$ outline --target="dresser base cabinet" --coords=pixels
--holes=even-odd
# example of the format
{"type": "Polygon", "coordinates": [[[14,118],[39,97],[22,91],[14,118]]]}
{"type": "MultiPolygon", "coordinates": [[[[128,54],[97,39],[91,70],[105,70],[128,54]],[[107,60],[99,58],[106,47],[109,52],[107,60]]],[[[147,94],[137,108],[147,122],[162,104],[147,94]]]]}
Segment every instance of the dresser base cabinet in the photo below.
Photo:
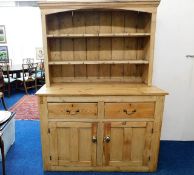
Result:
{"type": "Polygon", "coordinates": [[[160,134],[164,101],[164,95],[117,96],[62,96],[47,95],[39,93],[39,100],[41,127],[42,145],[44,169],[50,171],[128,171],[132,172],[137,171],[150,172],[156,170],[159,150],[160,134]]]}

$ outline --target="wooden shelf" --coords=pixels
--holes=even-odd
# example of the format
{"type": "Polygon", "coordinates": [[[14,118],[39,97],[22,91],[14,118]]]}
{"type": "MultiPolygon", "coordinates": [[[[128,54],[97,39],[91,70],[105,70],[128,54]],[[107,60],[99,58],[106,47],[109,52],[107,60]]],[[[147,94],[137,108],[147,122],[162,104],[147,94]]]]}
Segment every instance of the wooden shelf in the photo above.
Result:
{"type": "Polygon", "coordinates": [[[91,61],[85,61],[81,60],[83,61],[49,61],[49,65],[64,65],[73,64],[71,65],[80,64],[148,64],[150,63],[146,60],[100,60],[96,61],[98,60],[94,61],[93,60],[91,61]]]}
{"type": "Polygon", "coordinates": [[[47,38],[74,38],[89,37],[146,37],[150,36],[150,33],[98,33],[96,34],[51,34],[47,35],[47,38]]]}

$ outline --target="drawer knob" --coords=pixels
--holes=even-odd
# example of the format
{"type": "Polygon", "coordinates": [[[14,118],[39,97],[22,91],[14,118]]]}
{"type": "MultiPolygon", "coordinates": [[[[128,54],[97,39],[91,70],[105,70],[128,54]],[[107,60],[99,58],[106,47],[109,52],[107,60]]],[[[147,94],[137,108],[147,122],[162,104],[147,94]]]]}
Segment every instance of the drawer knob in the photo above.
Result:
{"type": "Polygon", "coordinates": [[[136,113],[136,109],[135,109],[131,111],[130,111],[126,109],[125,109],[122,111],[128,115],[132,115],[132,114],[136,113]]]}
{"type": "Polygon", "coordinates": [[[103,140],[105,141],[103,142],[109,143],[111,139],[110,136],[105,136],[103,140]]]}
{"type": "Polygon", "coordinates": [[[79,109],[77,110],[67,110],[65,111],[71,115],[75,115],[80,112],[79,109]]]}
{"type": "Polygon", "coordinates": [[[97,143],[97,137],[96,136],[92,136],[92,141],[93,143],[97,143]]]}

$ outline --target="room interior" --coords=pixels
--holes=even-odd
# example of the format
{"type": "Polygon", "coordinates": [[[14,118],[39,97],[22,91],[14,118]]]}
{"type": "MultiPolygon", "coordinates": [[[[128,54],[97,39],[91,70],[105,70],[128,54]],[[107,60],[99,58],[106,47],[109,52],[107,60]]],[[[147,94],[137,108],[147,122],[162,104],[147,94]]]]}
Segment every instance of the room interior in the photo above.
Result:
{"type": "MultiPolygon", "coordinates": [[[[14,114],[14,120],[9,127],[15,130],[11,136],[4,136],[5,152],[5,175],[34,174],[40,175],[77,174],[140,174],[156,174],[160,175],[169,174],[194,174],[193,164],[194,160],[194,144],[193,113],[194,95],[193,91],[194,85],[194,45],[194,21],[192,20],[194,4],[192,0],[185,1],[181,0],[156,0],[150,1],[147,6],[139,7],[143,0],[131,1],[112,2],[122,6],[122,10],[111,11],[112,33],[100,32],[96,34],[94,28],[89,28],[91,23],[95,24],[95,14],[106,13],[107,8],[92,11],[88,10],[86,1],[77,2],[79,5],[65,3],[64,1],[53,6],[46,2],[38,3],[38,1],[0,1],[0,28],[3,32],[4,41],[0,38],[0,52],[7,51],[10,66],[9,75],[13,72],[11,77],[13,81],[9,87],[4,80],[5,88],[1,88],[7,109],[14,114]],[[124,131],[122,137],[117,133],[121,133],[124,123],[130,128],[139,139],[130,141],[141,147],[141,133],[145,130],[143,145],[147,143],[147,150],[151,153],[143,163],[148,163],[144,167],[139,165],[138,159],[134,162],[130,160],[130,168],[124,166],[124,160],[117,160],[124,146],[113,149],[117,142],[125,142],[120,138],[125,137],[124,131]],[[80,129],[77,137],[75,128],[92,128],[92,145],[96,143],[97,147],[82,144],[84,151],[86,146],[91,155],[86,152],[78,153],[78,158],[83,157],[79,164],[89,163],[90,169],[87,165],[79,167],[75,160],[67,162],[68,158],[76,159],[75,154],[65,156],[65,143],[69,143],[65,138],[69,138],[69,142],[73,142],[71,150],[75,149],[75,145],[81,145],[80,140],[88,135],[88,130],[80,129]],[[141,31],[122,33],[118,26],[122,24],[121,20],[116,20],[114,30],[114,19],[121,17],[124,9],[129,13],[129,18],[136,18],[134,8],[138,9],[138,14],[143,22],[150,20],[149,26],[141,31]],[[111,72],[118,71],[120,65],[126,64],[137,65],[130,74],[120,81],[117,74],[109,79],[100,80],[94,76],[95,70],[100,69],[101,64],[107,65],[111,64],[118,66],[111,68],[111,72]],[[136,48],[130,44],[123,49],[124,54],[129,47],[136,51],[136,60],[126,59],[119,62],[121,44],[133,43],[133,39],[138,40],[136,48]],[[91,50],[97,45],[103,51],[108,49],[108,42],[98,43],[97,38],[104,41],[112,36],[111,55],[112,61],[102,58],[107,52],[101,52],[97,57],[103,61],[95,60],[96,51],[91,50]],[[160,121],[161,129],[153,137],[159,137],[158,141],[149,143],[147,131],[149,130],[154,135],[156,126],[148,123],[156,122],[157,117],[160,121]],[[77,33],[72,34],[71,30],[75,30],[75,25],[68,33],[69,21],[73,21],[77,18],[79,28],[77,33]],[[131,83],[138,83],[142,81],[145,85],[137,92],[130,92],[131,83]],[[80,25],[81,14],[88,14],[85,24],[88,28],[84,29],[87,34],[83,34],[80,25]],[[117,108],[127,115],[132,115],[132,119],[120,119],[117,115],[117,108]],[[117,82],[121,85],[106,86],[98,85],[104,81],[117,82]],[[92,71],[91,75],[87,74],[87,80],[81,81],[85,75],[82,73],[84,65],[87,72],[92,71]],[[71,72],[71,64],[75,65],[73,71],[74,76],[65,74],[66,69],[71,72]],[[111,168],[95,168],[96,164],[111,165],[111,168]],[[162,91],[146,89],[147,85],[159,87],[162,91]],[[82,50],[86,51],[86,58],[91,54],[91,60],[83,60],[82,50]],[[94,151],[96,162],[91,157],[91,162],[83,160],[88,155],[92,157],[94,151]],[[98,138],[111,135],[110,140],[106,137],[102,146],[98,138]],[[125,111],[124,103],[128,103],[131,107],[125,111]],[[25,74],[31,77],[30,81],[25,82],[25,74]],[[25,69],[25,58],[31,66],[25,69]],[[151,102],[155,102],[153,107],[160,112],[153,112],[151,102]],[[106,154],[107,149],[112,150],[108,158],[106,154]],[[152,161],[152,155],[156,156],[155,165],[152,161]],[[70,59],[72,50],[74,59],[77,63],[70,59]],[[147,73],[147,66],[150,71],[153,67],[153,73],[147,73]],[[136,114],[144,117],[136,120],[136,114]],[[61,117],[63,113],[67,118],[70,114],[70,119],[61,117]],[[13,143],[8,143],[7,138],[12,139],[13,143]],[[45,82],[48,88],[41,88],[45,82]],[[146,106],[141,106],[142,101],[146,102],[146,106]],[[84,7],[80,12],[77,6],[84,7]],[[152,150],[159,150],[155,155],[152,150]],[[65,84],[63,88],[57,84],[65,84]],[[149,119],[149,115],[153,115],[153,119],[149,119]],[[145,129],[137,131],[141,126],[145,129]],[[101,154],[100,149],[106,150],[101,154]],[[131,74],[136,75],[130,79],[131,74]],[[46,56],[41,54],[46,51],[46,56]],[[157,15],[153,16],[157,9],[157,15]],[[78,71],[76,79],[76,67],[78,71]],[[122,85],[123,81],[128,85],[122,85]],[[81,122],[87,122],[83,126],[81,122]],[[110,126],[106,122],[112,122],[110,126]],[[137,164],[138,168],[132,168],[137,164]],[[97,138],[93,137],[96,132],[97,138]],[[104,117],[98,119],[99,115],[104,117]],[[114,128],[108,130],[109,126],[114,128]],[[61,25],[63,19],[65,23],[61,25]],[[61,26],[56,30],[56,26],[61,26]],[[89,83],[86,87],[84,83],[89,83]],[[89,106],[84,109],[84,105],[89,106]],[[106,146],[109,142],[111,146],[106,146]],[[83,45],[86,40],[86,46],[83,45]],[[55,160],[56,153],[58,156],[55,160]],[[98,128],[102,128],[103,132],[98,128]]],[[[0,109],[5,112],[5,107],[0,103],[0,109]]],[[[7,70],[3,70],[4,78],[8,78],[6,74],[7,70]]],[[[128,151],[124,150],[123,155],[128,156],[128,151]]],[[[128,22],[124,21],[125,31],[128,22]]],[[[144,149],[143,157],[148,154],[144,149]]],[[[3,170],[0,163],[0,175],[3,170]]],[[[109,3],[109,10],[114,8],[109,3]]],[[[128,57],[134,55],[130,52],[128,57]]],[[[95,6],[95,1],[90,4],[95,6]]],[[[133,23],[129,26],[133,28],[133,23]]],[[[4,65],[3,60],[0,64],[4,65]]],[[[99,0],[98,2],[105,3],[99,0]]]]}

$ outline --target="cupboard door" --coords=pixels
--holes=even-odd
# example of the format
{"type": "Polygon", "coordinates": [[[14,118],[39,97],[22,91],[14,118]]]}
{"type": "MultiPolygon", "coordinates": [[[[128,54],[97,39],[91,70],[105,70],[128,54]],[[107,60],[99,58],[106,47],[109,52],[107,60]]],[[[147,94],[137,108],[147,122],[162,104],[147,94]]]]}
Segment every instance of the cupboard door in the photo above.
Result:
{"type": "Polygon", "coordinates": [[[97,140],[96,136],[97,130],[97,123],[72,122],[50,122],[49,125],[50,135],[49,133],[50,143],[50,153],[51,165],[72,166],[95,166],[96,164],[96,144],[97,140]]]}
{"type": "Polygon", "coordinates": [[[150,158],[151,140],[153,129],[153,123],[151,122],[112,122],[108,123],[105,123],[104,126],[104,146],[103,144],[104,149],[103,156],[104,154],[103,164],[106,166],[118,166],[116,167],[123,166],[150,166],[148,165],[150,158]]]}

